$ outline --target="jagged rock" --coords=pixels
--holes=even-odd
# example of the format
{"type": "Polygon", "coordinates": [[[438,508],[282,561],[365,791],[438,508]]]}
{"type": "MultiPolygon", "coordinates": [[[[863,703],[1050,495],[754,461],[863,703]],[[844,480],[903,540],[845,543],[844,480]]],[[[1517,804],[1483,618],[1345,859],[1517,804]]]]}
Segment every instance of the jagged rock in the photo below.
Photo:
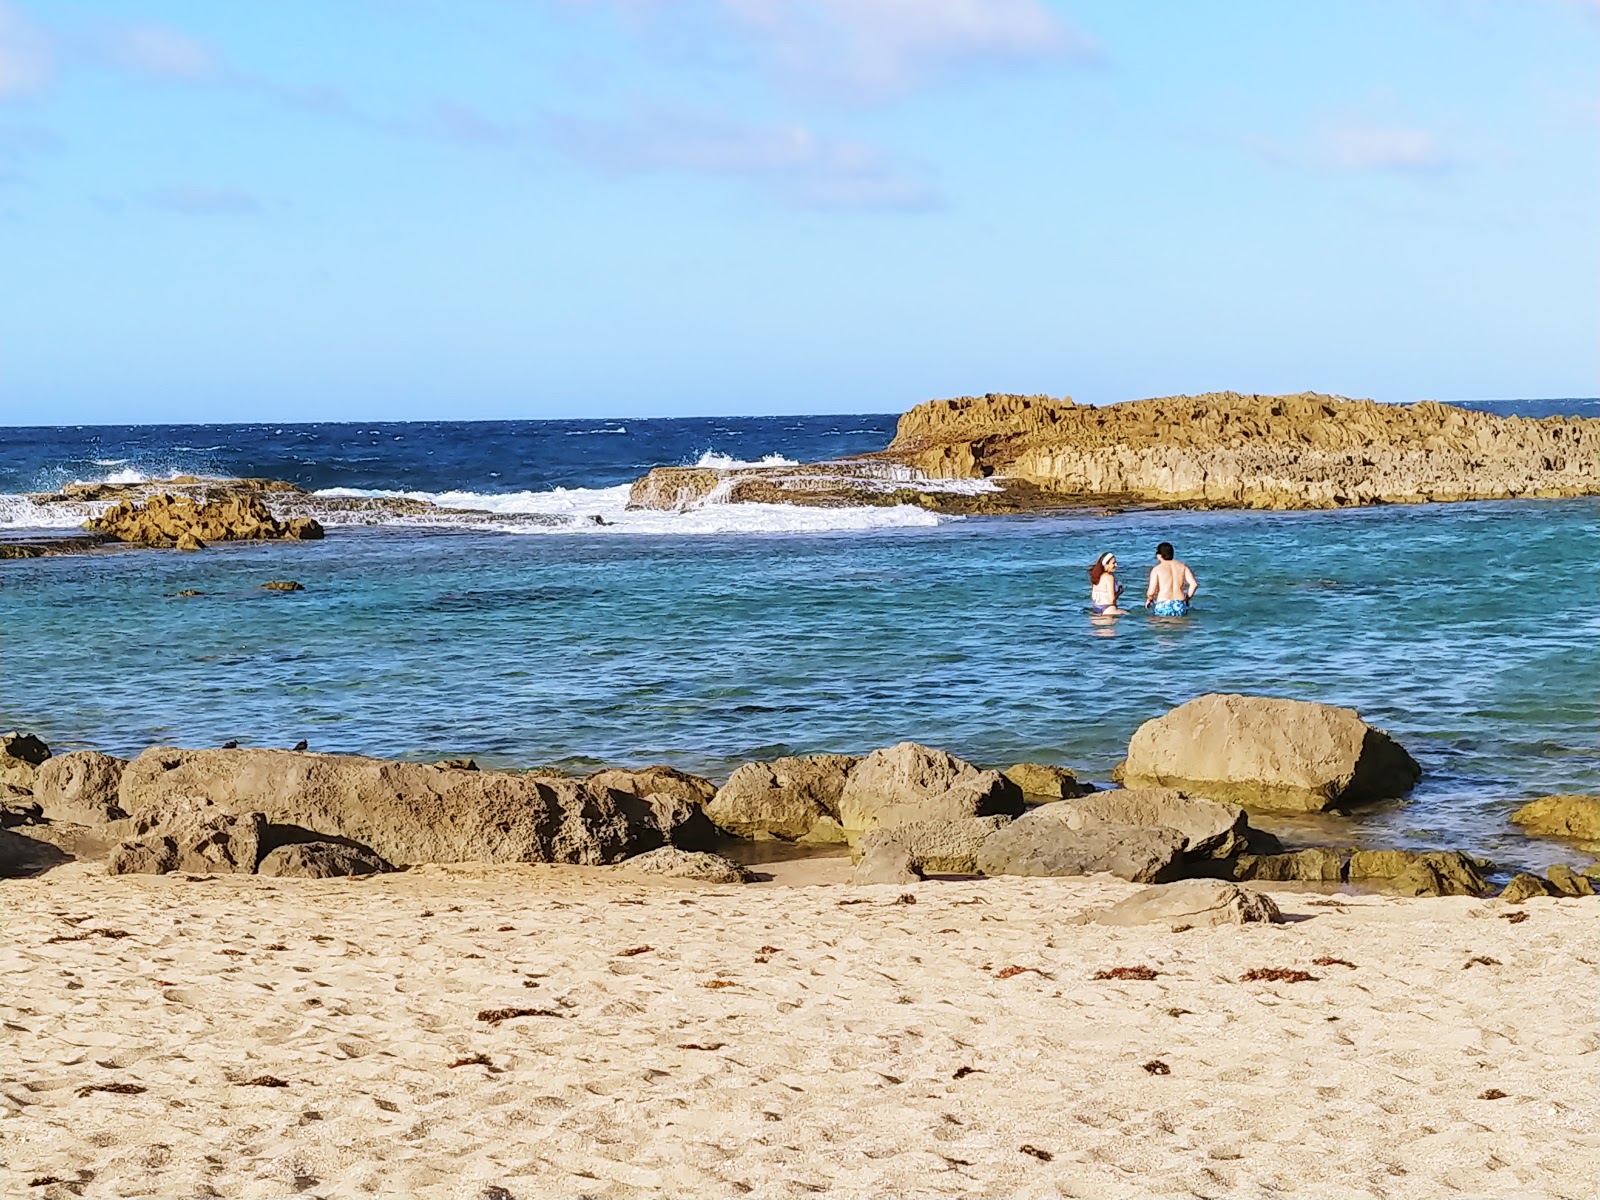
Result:
{"type": "Polygon", "coordinates": [[[260,812],[234,813],[204,802],[181,802],[143,811],[134,817],[138,838],[122,842],[113,849],[107,861],[107,874],[187,872],[192,873],[254,873],[258,865],[267,821],[260,812]]]}
{"type": "Polygon", "coordinates": [[[1189,795],[1176,789],[1151,788],[1147,789],[1118,789],[1100,792],[1071,803],[1061,815],[1074,828],[1087,821],[1147,827],[1162,827],[1176,830],[1185,837],[1185,854],[1192,858],[1228,858],[1245,850],[1249,823],[1243,808],[1189,795]]]}
{"type": "Polygon", "coordinates": [[[938,478],[1001,478],[1072,496],[1134,497],[1146,502],[1269,509],[1322,508],[1389,502],[1600,494],[1600,419],[1563,417],[1534,420],[1501,417],[1431,402],[1401,406],[1308,393],[1280,396],[1210,393],[1090,407],[1042,396],[990,395],[928,402],[904,414],[885,456],[938,478]]]}
{"type": "Polygon", "coordinates": [[[48,746],[35,736],[11,731],[0,735],[0,786],[8,786],[17,791],[32,792],[37,767],[50,757],[48,746]]]}
{"type": "Polygon", "coordinates": [[[1420,767],[1389,735],[1366,724],[1355,711],[1317,703],[1253,696],[1209,694],[1142,725],[1133,736],[1121,775],[1127,786],[1167,786],[1264,810],[1317,811],[1403,795],[1420,779],[1420,767]]]}
{"type": "Polygon", "coordinates": [[[1482,895],[1490,887],[1485,877],[1490,865],[1458,851],[1436,851],[1369,850],[1352,852],[1348,867],[1348,877],[1351,881],[1380,879],[1389,880],[1393,891],[1406,896],[1482,895]]]}
{"type": "Polygon", "coordinates": [[[123,818],[128,815],[118,804],[118,789],[127,761],[94,751],[80,751],[55,756],[40,764],[35,777],[34,794],[46,817],[51,820],[93,825],[123,818]]]}
{"type": "Polygon", "coordinates": [[[779,758],[770,762],[751,762],[738,767],[706,807],[706,814],[717,827],[734,836],[752,839],[810,840],[819,823],[826,821],[837,827],[840,797],[850,772],[860,760],[839,754],[779,758]]]}
{"type": "Polygon", "coordinates": [[[1163,827],[1141,827],[1092,822],[1073,829],[1060,813],[1064,805],[1048,805],[1036,809],[995,831],[984,841],[975,864],[984,875],[1070,876],[1108,872],[1135,882],[1165,882],[1179,874],[1185,842],[1183,834],[1163,827]]]}
{"type": "Polygon", "coordinates": [[[685,850],[703,851],[711,849],[717,842],[717,830],[703,809],[716,793],[716,787],[708,780],[665,766],[656,766],[640,770],[604,769],[589,776],[592,784],[639,797],[653,809],[664,836],[670,844],[685,850]]]}
{"type": "Polygon", "coordinates": [[[303,584],[296,581],[286,580],[274,580],[261,585],[261,590],[276,592],[298,592],[306,590],[303,584]]]}
{"type": "Polygon", "coordinates": [[[916,882],[924,877],[904,845],[891,838],[876,841],[856,866],[851,881],[857,884],[907,884],[916,882]]]}
{"type": "Polygon", "coordinates": [[[120,807],[135,815],[188,796],[203,796],[234,812],[263,812],[272,823],[296,826],[365,845],[396,866],[435,862],[559,862],[600,865],[658,847],[665,841],[654,809],[638,798],[581,780],[487,771],[454,770],[427,764],[279,750],[187,750],[159,747],[141,753],[125,770],[119,792],[120,807]]]}
{"type": "Polygon", "coordinates": [[[745,868],[718,854],[703,852],[693,852],[669,846],[656,849],[626,860],[622,865],[644,873],[718,884],[735,884],[749,882],[752,876],[745,868]]]}
{"type": "Polygon", "coordinates": [[[262,876],[322,879],[350,876],[361,876],[392,871],[393,867],[382,858],[364,847],[325,841],[313,841],[280,846],[263,855],[256,872],[262,876]]]}
{"type": "Polygon", "coordinates": [[[1267,896],[1221,881],[1197,879],[1164,884],[1147,888],[1093,915],[1094,923],[1119,927],[1158,924],[1176,926],[1201,927],[1279,921],[1281,915],[1275,903],[1267,896]]]}
{"type": "Polygon", "coordinates": [[[321,539],[324,529],[314,519],[302,518],[287,522],[278,520],[254,491],[237,490],[214,499],[201,499],[187,495],[155,494],[142,499],[124,498],[96,518],[85,523],[85,528],[127,542],[156,546],[175,546],[181,549],[201,549],[206,542],[273,539],[321,539]]]}
{"type": "Polygon", "coordinates": [[[809,831],[797,840],[800,844],[823,845],[847,844],[849,837],[834,817],[824,816],[818,818],[809,831]]]}
{"type": "Polygon", "coordinates": [[[1510,819],[1532,835],[1565,838],[1585,843],[1600,843],[1600,795],[1565,794],[1547,796],[1529,802],[1512,813],[1510,819]]]}
{"type": "Polygon", "coordinates": [[[978,816],[1020,814],[1025,807],[1020,787],[996,771],[983,771],[940,750],[907,742],[872,752],[851,770],[839,799],[839,822],[849,835],[921,821],[953,821],[978,816]]]}
{"type": "Polygon", "coordinates": [[[1019,763],[1005,769],[1003,774],[1018,786],[1026,795],[1052,800],[1069,799],[1090,794],[1095,791],[1093,785],[1080,783],[1072,771],[1057,766],[1028,763],[1019,763]]]}
{"type": "Polygon", "coordinates": [[[1537,875],[1527,872],[1520,872],[1512,877],[1500,894],[1499,899],[1512,904],[1521,903],[1531,897],[1556,895],[1558,891],[1555,887],[1537,875]]]}
{"type": "Polygon", "coordinates": [[[1548,881],[1563,895],[1573,897],[1589,896],[1596,893],[1593,884],[1587,875],[1576,872],[1568,865],[1559,863],[1551,866],[1547,872],[1548,881]]]}
{"type": "Polygon", "coordinates": [[[871,830],[861,838],[857,848],[860,859],[864,860],[878,851],[880,847],[894,847],[906,854],[914,870],[942,874],[977,874],[979,851],[988,837],[1014,818],[1000,815],[948,822],[942,821],[911,822],[888,829],[871,830]]]}
{"type": "Polygon", "coordinates": [[[1232,878],[1238,881],[1285,882],[1339,882],[1343,880],[1344,856],[1336,851],[1323,848],[1312,848],[1294,852],[1265,855],[1241,855],[1234,863],[1232,878]]]}

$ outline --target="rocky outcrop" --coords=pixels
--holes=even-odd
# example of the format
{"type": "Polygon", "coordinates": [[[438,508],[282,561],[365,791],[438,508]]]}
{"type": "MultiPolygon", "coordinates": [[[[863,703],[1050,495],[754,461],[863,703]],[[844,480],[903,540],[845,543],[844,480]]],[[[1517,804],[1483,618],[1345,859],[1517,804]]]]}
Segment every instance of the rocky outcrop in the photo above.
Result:
{"type": "Polygon", "coordinates": [[[590,783],[596,786],[636,796],[651,807],[665,838],[672,846],[691,851],[706,851],[716,844],[717,831],[704,809],[718,791],[709,780],[680,771],[668,766],[654,766],[638,770],[612,768],[599,771],[589,777],[590,783]]]}
{"type": "Polygon", "coordinates": [[[50,750],[37,736],[10,731],[0,735],[0,790],[9,789],[15,792],[32,792],[38,767],[50,758],[50,750]]]}
{"type": "Polygon", "coordinates": [[[271,850],[262,857],[257,868],[258,875],[273,877],[323,879],[378,874],[392,871],[393,867],[378,855],[361,846],[324,841],[289,843],[271,850]]]}
{"type": "Polygon", "coordinates": [[[1309,393],[1281,396],[1211,393],[1088,407],[1044,396],[990,395],[931,401],[903,415],[887,456],[934,477],[1016,479],[1059,494],[1088,498],[1129,498],[1167,504],[1276,509],[1329,508],[1363,504],[1600,494],[1600,419],[1500,417],[1432,402],[1400,406],[1309,393]]]}
{"type": "Polygon", "coordinates": [[[683,511],[711,504],[761,503],[830,508],[913,506],[956,515],[1001,515],[1061,506],[1063,500],[1021,480],[991,481],[974,488],[928,479],[922,472],[881,456],[783,467],[752,465],[733,468],[657,467],[631,485],[627,508],[638,510],[683,511]]]}
{"type": "Polygon", "coordinates": [[[79,751],[51,757],[36,768],[33,791],[44,816],[50,820],[92,825],[120,819],[128,815],[117,802],[122,774],[127,764],[124,760],[94,751],[79,751]]]}
{"type": "Polygon", "coordinates": [[[1587,844],[1600,844],[1600,795],[1564,794],[1543,797],[1527,803],[1511,814],[1510,820],[1531,835],[1564,838],[1587,844]]]}
{"type": "Polygon", "coordinates": [[[202,549],[207,542],[276,539],[306,540],[323,538],[323,528],[314,518],[300,517],[280,522],[257,495],[244,492],[209,501],[164,493],[140,501],[124,499],[84,524],[87,529],[126,542],[183,549],[202,549]]]}
{"type": "Polygon", "coordinates": [[[923,873],[905,846],[893,838],[884,838],[874,842],[861,857],[852,875],[852,883],[865,885],[882,884],[903,885],[917,882],[923,878],[923,873]]]}
{"type": "Polygon", "coordinates": [[[1243,808],[1189,795],[1173,788],[1121,789],[1098,792],[1064,806],[1058,815],[1073,829],[1089,823],[1165,828],[1177,831],[1184,837],[1184,854],[1191,859],[1211,858],[1226,859],[1244,851],[1250,828],[1243,808]]]}
{"type": "Polygon", "coordinates": [[[744,867],[718,854],[705,852],[693,852],[669,846],[656,849],[626,860],[624,866],[646,874],[718,884],[740,884],[749,882],[753,876],[744,867]]]}
{"type": "Polygon", "coordinates": [[[907,742],[872,752],[849,772],[839,799],[839,822],[849,836],[915,822],[945,822],[990,815],[1019,815],[1025,807],[1020,787],[996,771],[983,771],[943,751],[907,742]]]}
{"type": "Polygon", "coordinates": [[[1135,882],[1154,883],[1175,879],[1181,874],[1186,837],[1173,829],[1089,822],[1074,828],[1066,818],[1065,803],[1040,807],[998,829],[983,842],[975,864],[985,875],[1069,876],[1107,872],[1135,882]]]}
{"type": "Polygon", "coordinates": [[[1547,872],[1547,879],[1561,895],[1572,897],[1591,896],[1595,894],[1594,884],[1589,876],[1576,872],[1569,865],[1557,863],[1551,866],[1547,872]]]}
{"type": "Polygon", "coordinates": [[[1498,898],[1508,904],[1519,904],[1531,898],[1557,895],[1558,891],[1554,886],[1539,876],[1529,872],[1519,872],[1508,881],[1498,898]]]}
{"type": "Polygon", "coordinates": [[[177,871],[189,873],[254,873],[260,860],[267,822],[260,812],[232,812],[204,802],[182,801],[145,812],[135,819],[140,837],[122,842],[111,851],[106,864],[107,874],[161,874],[177,871]]]}
{"type": "Polygon", "coordinates": [[[654,810],[636,796],[580,780],[450,768],[360,757],[268,750],[188,750],[153,747],[128,764],[118,792],[121,808],[136,815],[193,797],[206,798],[230,812],[262,812],[269,821],[360,843],[396,865],[436,862],[558,862],[600,865],[660,846],[665,839],[654,810]]]}
{"type": "Polygon", "coordinates": [[[1031,763],[1019,763],[1005,769],[1002,773],[1018,786],[1026,796],[1038,800],[1052,800],[1069,799],[1089,794],[1095,791],[1093,785],[1079,782],[1072,771],[1056,766],[1031,763]]]}
{"type": "Polygon", "coordinates": [[[1350,856],[1347,875],[1352,882],[1387,881],[1387,890],[1406,896],[1481,895],[1490,888],[1486,877],[1491,865],[1458,851],[1422,851],[1379,850],[1354,852],[1350,856]]]}
{"type": "Polygon", "coordinates": [[[860,760],[848,755],[822,755],[784,757],[768,762],[750,762],[738,767],[706,807],[706,814],[715,825],[732,836],[750,839],[844,841],[842,829],[838,822],[840,799],[850,772],[860,760]]]}
{"type": "Polygon", "coordinates": [[[1345,879],[1345,856],[1338,851],[1322,848],[1310,848],[1297,851],[1271,854],[1244,854],[1233,861],[1230,877],[1238,881],[1317,883],[1339,883],[1345,879]]]}
{"type": "Polygon", "coordinates": [[[1408,753],[1387,734],[1363,722],[1355,711],[1317,703],[1264,697],[1213,694],[1203,696],[1141,726],[1135,733],[1119,775],[1127,786],[1167,786],[1267,811],[1313,812],[1405,795],[1420,778],[1421,770],[1408,753]]]}
{"type": "Polygon", "coordinates": [[[989,836],[1011,821],[1011,816],[971,817],[963,820],[914,822],[867,832],[857,845],[857,854],[862,861],[890,848],[905,855],[914,869],[920,872],[946,874],[976,874],[982,846],[989,836]]]}
{"type": "Polygon", "coordinates": [[[1210,880],[1188,880],[1147,888],[1092,915],[1097,924],[1122,927],[1157,924],[1183,928],[1199,928],[1279,921],[1282,915],[1270,897],[1225,882],[1210,880]]]}

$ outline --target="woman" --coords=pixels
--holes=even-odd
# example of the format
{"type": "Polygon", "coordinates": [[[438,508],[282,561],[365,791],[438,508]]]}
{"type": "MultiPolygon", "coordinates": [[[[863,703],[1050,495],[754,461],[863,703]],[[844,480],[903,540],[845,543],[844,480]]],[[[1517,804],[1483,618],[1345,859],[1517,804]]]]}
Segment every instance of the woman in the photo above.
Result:
{"type": "Polygon", "coordinates": [[[1091,586],[1091,609],[1098,615],[1118,616],[1125,614],[1117,602],[1124,589],[1116,582],[1117,561],[1113,553],[1105,553],[1088,569],[1091,586]]]}

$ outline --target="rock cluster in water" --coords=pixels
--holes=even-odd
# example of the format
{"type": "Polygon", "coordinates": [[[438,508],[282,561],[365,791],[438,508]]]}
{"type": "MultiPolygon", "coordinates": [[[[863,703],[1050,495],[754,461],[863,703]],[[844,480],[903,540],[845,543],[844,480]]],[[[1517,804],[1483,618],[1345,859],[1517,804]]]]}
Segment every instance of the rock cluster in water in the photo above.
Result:
{"type": "Polygon", "coordinates": [[[124,542],[189,550],[202,550],[208,542],[254,540],[312,540],[324,537],[322,524],[306,516],[279,521],[256,494],[241,492],[207,501],[163,493],[141,500],[123,499],[85,525],[89,530],[124,542]]]}

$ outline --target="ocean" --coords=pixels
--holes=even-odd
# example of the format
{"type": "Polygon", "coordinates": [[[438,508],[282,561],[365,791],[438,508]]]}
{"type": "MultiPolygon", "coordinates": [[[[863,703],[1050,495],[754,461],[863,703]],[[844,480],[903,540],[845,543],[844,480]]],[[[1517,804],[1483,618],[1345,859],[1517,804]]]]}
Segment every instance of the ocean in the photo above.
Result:
{"type": "MultiPolygon", "coordinates": [[[[468,523],[437,514],[331,525],[324,542],[216,545],[197,555],[135,550],[0,562],[0,727],[35,731],[53,747],[132,754],[150,745],[290,745],[304,737],[314,749],[419,758],[470,755],[486,766],[667,763],[720,778],[748,759],[822,751],[856,752],[912,738],[987,765],[1046,760],[1104,783],[1138,724],[1204,691],[1240,691],[1348,704],[1399,738],[1427,771],[1412,798],[1350,816],[1258,821],[1304,843],[1461,847],[1513,866],[1576,860],[1560,846],[1523,839],[1504,819],[1520,800],[1548,792],[1600,790],[1600,619],[1594,568],[1600,499],[1469,503],[1300,513],[1142,512],[953,518],[915,507],[836,509],[714,504],[686,513],[627,513],[627,484],[658,464],[811,461],[883,448],[893,433],[893,415],[832,417],[0,428],[0,531],[74,526],[84,512],[25,498],[71,481],[131,481],[182,474],[278,477],[331,496],[407,495],[491,512],[468,523]],[[1159,540],[1171,540],[1202,581],[1194,616],[1181,624],[1132,615],[1108,625],[1088,620],[1086,566],[1114,550],[1135,593],[1159,540]],[[299,580],[303,593],[264,593],[261,582],[299,580]]],[[[1502,413],[1600,415],[1600,400],[1483,404],[1502,413]]]]}

